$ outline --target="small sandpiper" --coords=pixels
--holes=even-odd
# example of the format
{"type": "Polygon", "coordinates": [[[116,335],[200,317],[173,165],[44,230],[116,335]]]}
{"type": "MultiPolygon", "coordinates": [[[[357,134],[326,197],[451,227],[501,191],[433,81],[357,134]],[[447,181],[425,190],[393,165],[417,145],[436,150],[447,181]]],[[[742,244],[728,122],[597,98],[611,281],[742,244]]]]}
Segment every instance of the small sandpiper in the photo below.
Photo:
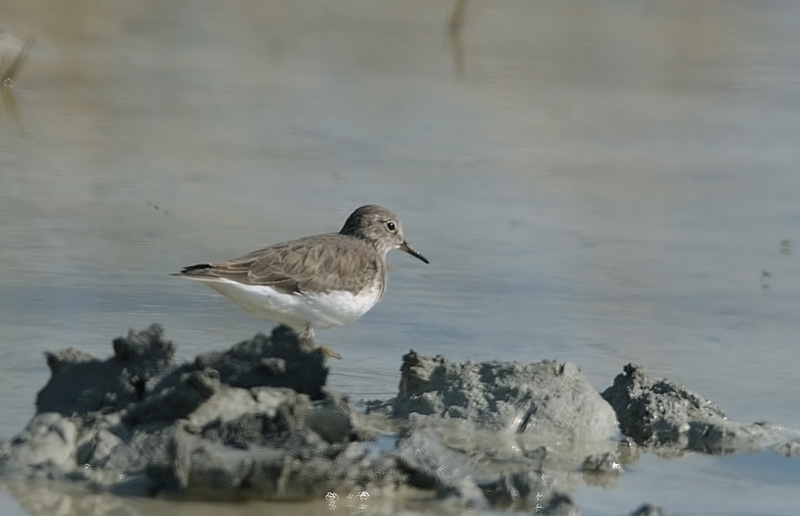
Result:
{"type": "MultiPolygon", "coordinates": [[[[382,298],[387,286],[386,254],[393,249],[400,249],[428,264],[428,260],[405,241],[400,221],[392,212],[378,205],[366,205],[358,208],[349,216],[339,232],[316,235],[278,243],[225,262],[197,264],[183,268],[177,276],[202,282],[226,296],[241,308],[258,317],[289,327],[304,339],[311,340],[315,330],[338,326],[359,319],[382,298]]],[[[339,357],[327,347],[321,346],[322,350],[330,356],[339,357]]]]}

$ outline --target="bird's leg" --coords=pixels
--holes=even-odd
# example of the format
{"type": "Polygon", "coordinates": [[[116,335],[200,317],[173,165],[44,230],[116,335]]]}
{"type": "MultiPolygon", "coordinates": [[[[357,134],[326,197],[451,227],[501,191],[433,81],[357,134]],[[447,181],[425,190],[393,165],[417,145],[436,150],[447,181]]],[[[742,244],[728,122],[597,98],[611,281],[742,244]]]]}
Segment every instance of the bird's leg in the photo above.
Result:
{"type": "Polygon", "coordinates": [[[330,358],[340,359],[343,358],[339,354],[323,343],[315,344],[313,343],[314,329],[308,324],[300,337],[303,342],[310,344],[312,349],[321,351],[324,355],[330,358]]]}

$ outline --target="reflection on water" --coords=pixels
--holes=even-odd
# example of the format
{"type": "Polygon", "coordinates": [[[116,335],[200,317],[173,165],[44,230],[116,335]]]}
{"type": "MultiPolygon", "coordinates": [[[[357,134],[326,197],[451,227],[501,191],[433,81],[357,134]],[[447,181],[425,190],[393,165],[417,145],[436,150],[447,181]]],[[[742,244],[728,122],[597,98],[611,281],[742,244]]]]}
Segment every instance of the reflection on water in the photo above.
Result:
{"type": "Polygon", "coordinates": [[[469,0],[456,0],[452,12],[449,23],[449,36],[452,47],[452,52],[455,72],[458,77],[463,78],[465,74],[465,52],[463,38],[463,32],[465,27],[467,14],[468,10],[469,0]]]}
{"type": "MultiPolygon", "coordinates": [[[[688,385],[742,420],[766,419],[800,428],[795,387],[800,304],[797,256],[790,243],[800,240],[798,145],[797,4],[720,1],[627,2],[551,1],[538,2],[403,1],[168,3],[5,0],[3,25],[12,33],[37,39],[14,85],[14,113],[0,111],[0,440],[13,436],[31,416],[35,393],[48,378],[41,352],[71,345],[105,358],[112,337],[161,321],[184,359],[270,329],[206,290],[166,276],[199,256],[220,259],[300,235],[336,230],[350,210],[367,202],[385,205],[400,215],[409,237],[433,265],[421,271],[400,256],[390,256],[390,285],[385,299],[360,321],[319,335],[345,358],[333,364],[333,385],[360,398],[393,393],[401,355],[410,348],[455,359],[571,360],[603,389],[629,360],[688,385]]],[[[695,498],[709,507],[725,497],[713,489],[695,498]]],[[[636,504],[618,503],[611,513],[629,512],[636,504]]],[[[624,480],[614,493],[631,496],[624,480]]]]}
{"type": "Polygon", "coordinates": [[[396,514],[403,510],[424,510],[424,505],[432,502],[428,496],[424,498],[418,493],[407,493],[398,497],[365,496],[352,495],[332,500],[321,500],[309,503],[274,503],[260,502],[236,503],[215,501],[203,503],[191,501],[126,497],[95,493],[74,489],[68,490],[44,483],[32,481],[10,484],[7,488],[27,513],[33,516],[50,516],[56,514],[63,516],[103,516],[160,514],[175,516],[214,516],[220,514],[227,516],[256,516],[268,513],[290,516],[310,516],[322,514],[364,514],[385,515],[396,514]]]}

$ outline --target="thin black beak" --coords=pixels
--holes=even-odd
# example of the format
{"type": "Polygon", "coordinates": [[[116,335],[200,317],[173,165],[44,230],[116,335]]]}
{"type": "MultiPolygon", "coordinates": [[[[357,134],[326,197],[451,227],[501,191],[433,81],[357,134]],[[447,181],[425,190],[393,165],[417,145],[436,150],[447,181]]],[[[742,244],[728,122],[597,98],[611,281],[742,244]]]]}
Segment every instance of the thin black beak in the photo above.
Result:
{"type": "Polygon", "coordinates": [[[400,245],[399,249],[419,259],[428,265],[430,263],[423,255],[411,247],[405,241],[400,245]]]}

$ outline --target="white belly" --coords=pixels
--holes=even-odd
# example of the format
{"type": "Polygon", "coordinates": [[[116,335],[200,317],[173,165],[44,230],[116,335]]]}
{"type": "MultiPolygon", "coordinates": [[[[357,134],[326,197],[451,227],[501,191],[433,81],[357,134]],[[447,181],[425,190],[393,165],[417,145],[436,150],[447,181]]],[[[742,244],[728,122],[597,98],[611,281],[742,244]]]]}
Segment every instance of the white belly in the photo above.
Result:
{"type": "Polygon", "coordinates": [[[243,309],[256,316],[280,324],[284,324],[299,332],[304,331],[308,325],[313,329],[323,329],[341,325],[358,319],[373,307],[380,299],[380,288],[366,289],[355,295],[348,291],[333,291],[321,294],[300,293],[296,294],[286,294],[267,286],[247,285],[221,278],[211,280],[201,280],[210,287],[223,294],[243,309]]]}

